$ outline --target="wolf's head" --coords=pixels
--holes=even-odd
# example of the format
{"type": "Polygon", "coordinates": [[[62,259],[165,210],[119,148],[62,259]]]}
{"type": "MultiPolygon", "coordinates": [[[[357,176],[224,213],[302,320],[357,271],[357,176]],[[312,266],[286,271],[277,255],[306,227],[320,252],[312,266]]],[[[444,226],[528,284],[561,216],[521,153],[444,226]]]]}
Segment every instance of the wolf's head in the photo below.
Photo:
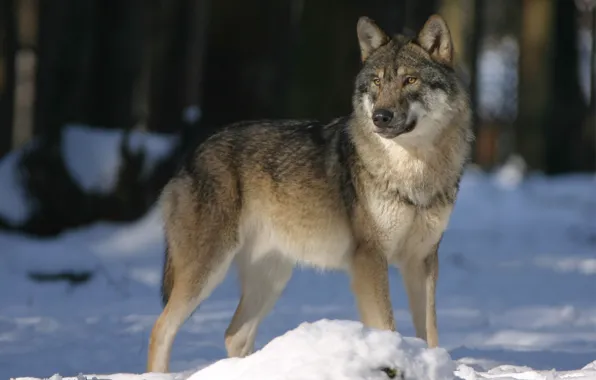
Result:
{"type": "Polygon", "coordinates": [[[364,128],[369,128],[384,139],[419,139],[432,140],[453,122],[455,117],[469,109],[468,97],[453,69],[453,48],[449,30],[445,22],[440,16],[435,15],[430,17],[416,37],[410,38],[400,35],[390,38],[369,18],[361,17],[356,25],[363,66],[357,77],[353,101],[355,114],[363,123],[364,128]]]}

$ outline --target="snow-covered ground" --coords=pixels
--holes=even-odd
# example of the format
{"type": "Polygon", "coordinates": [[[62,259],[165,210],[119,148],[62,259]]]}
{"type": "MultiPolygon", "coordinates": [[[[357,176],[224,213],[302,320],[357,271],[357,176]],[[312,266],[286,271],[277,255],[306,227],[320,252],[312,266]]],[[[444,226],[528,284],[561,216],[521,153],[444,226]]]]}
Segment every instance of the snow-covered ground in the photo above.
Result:
{"type": "MultiPolygon", "coordinates": [[[[403,371],[407,378],[445,379],[455,375],[468,380],[490,378],[543,379],[571,378],[596,380],[596,348],[596,178],[592,176],[568,176],[552,179],[533,175],[520,183],[515,171],[508,169],[495,176],[468,170],[462,183],[460,196],[440,251],[441,268],[438,289],[438,313],[441,350],[425,350],[415,338],[399,273],[391,271],[392,295],[399,334],[365,330],[356,322],[357,315],[346,274],[338,273],[319,274],[307,269],[297,270],[277,305],[261,326],[256,345],[264,350],[244,360],[226,360],[193,375],[195,371],[225,357],[223,334],[239,299],[234,271],[183,327],[173,347],[171,369],[178,374],[134,376],[144,372],[149,332],[161,309],[159,293],[163,246],[159,213],[155,209],[133,224],[99,223],[49,239],[37,239],[0,231],[0,379],[59,375],[97,374],[98,379],[183,379],[202,380],[223,379],[389,379],[382,366],[403,371]],[[92,272],[91,281],[74,287],[63,283],[41,283],[30,280],[31,275],[63,271],[92,272]]],[[[14,154],[0,163],[0,213],[15,207],[15,218],[28,214],[14,184],[14,154]]]]}

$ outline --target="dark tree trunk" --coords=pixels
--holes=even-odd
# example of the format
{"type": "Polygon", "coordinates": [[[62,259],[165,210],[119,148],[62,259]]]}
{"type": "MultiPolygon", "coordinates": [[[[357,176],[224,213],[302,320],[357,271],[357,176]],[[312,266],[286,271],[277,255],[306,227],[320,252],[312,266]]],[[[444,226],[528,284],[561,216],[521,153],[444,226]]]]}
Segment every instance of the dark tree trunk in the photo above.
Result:
{"type": "MultiPolygon", "coordinates": [[[[473,0],[474,5],[472,26],[472,30],[469,34],[470,38],[469,45],[470,88],[470,96],[472,104],[473,114],[473,127],[474,135],[479,137],[479,120],[477,111],[479,102],[478,83],[478,59],[484,35],[484,0],[473,0]]],[[[473,142],[473,160],[478,162],[485,167],[490,166],[492,157],[483,155],[484,152],[478,150],[478,138],[473,142]]]]}
{"type": "Polygon", "coordinates": [[[188,33],[188,14],[190,10],[189,0],[159,0],[157,8],[155,34],[155,43],[152,68],[149,101],[150,116],[149,121],[149,129],[154,131],[169,132],[174,132],[179,130],[182,124],[182,113],[186,88],[185,84],[186,66],[186,40],[188,33]]]}
{"type": "Polygon", "coordinates": [[[283,94],[278,93],[283,64],[282,51],[287,48],[287,37],[291,28],[291,1],[262,0],[250,2],[239,2],[228,0],[212,1],[208,43],[209,49],[205,61],[204,92],[209,95],[204,98],[204,123],[211,125],[219,125],[241,119],[282,116],[283,94]]]}
{"type": "Polygon", "coordinates": [[[437,0],[404,0],[405,6],[405,27],[411,32],[415,32],[419,31],[430,16],[436,11],[437,7],[437,0]]]}
{"type": "Polygon", "coordinates": [[[138,16],[141,21],[141,60],[139,74],[136,79],[133,91],[132,99],[132,114],[134,122],[139,128],[148,129],[150,114],[150,98],[151,78],[154,70],[155,62],[155,46],[156,40],[155,36],[156,20],[156,12],[157,0],[147,0],[139,4],[139,12],[138,16]]]}
{"type": "Polygon", "coordinates": [[[555,19],[556,36],[554,58],[554,70],[552,78],[554,86],[554,95],[552,111],[547,123],[546,137],[546,172],[550,174],[557,174],[585,170],[585,164],[582,159],[586,159],[585,155],[586,147],[585,142],[582,142],[582,122],[586,116],[587,106],[581,92],[578,69],[576,10],[574,2],[561,0],[556,2],[555,19]]]}
{"type": "Polygon", "coordinates": [[[40,1],[38,37],[38,68],[36,82],[36,97],[34,129],[36,134],[45,133],[55,136],[66,122],[76,122],[105,127],[129,127],[132,123],[132,100],[133,84],[139,70],[141,58],[140,18],[136,16],[141,0],[111,1],[89,0],[57,0],[50,2],[40,1]]]}
{"type": "Polygon", "coordinates": [[[591,22],[592,42],[591,51],[590,74],[590,112],[587,116],[584,122],[584,131],[583,135],[586,148],[586,158],[581,161],[586,163],[585,170],[592,171],[596,170],[596,89],[596,3],[594,3],[591,13],[591,22]]]}
{"type": "Polygon", "coordinates": [[[197,125],[201,113],[203,65],[206,46],[209,5],[209,0],[177,0],[173,1],[153,0],[143,4],[144,46],[142,50],[141,74],[137,80],[133,97],[133,107],[136,122],[146,126],[148,130],[164,132],[176,132],[186,125],[197,125]]]}
{"type": "Polygon", "coordinates": [[[591,20],[592,25],[591,26],[592,36],[591,57],[590,72],[591,84],[590,88],[591,88],[590,94],[591,94],[590,101],[592,113],[595,123],[596,121],[596,6],[595,4],[591,12],[592,15],[591,20]]]}
{"type": "Polygon", "coordinates": [[[186,51],[187,55],[186,77],[185,82],[186,92],[183,107],[183,120],[187,127],[195,127],[199,122],[202,110],[202,98],[203,72],[204,54],[206,47],[209,13],[209,0],[189,0],[190,9],[187,15],[188,25],[189,25],[186,51]]]}
{"type": "Polygon", "coordinates": [[[11,150],[12,145],[15,97],[15,81],[16,77],[15,62],[17,47],[16,24],[16,9],[14,0],[0,0],[0,105],[0,157],[11,150]]]}
{"type": "MultiPolygon", "coordinates": [[[[531,169],[537,169],[541,170],[545,168],[545,149],[544,132],[549,119],[549,109],[552,109],[552,69],[553,55],[552,42],[555,37],[553,30],[553,25],[555,8],[554,0],[523,0],[520,52],[519,93],[519,113],[516,125],[516,150],[526,161],[531,169]]],[[[566,80],[575,80],[568,77],[566,80]]]]}
{"type": "Polygon", "coordinates": [[[84,89],[87,109],[86,122],[92,125],[111,128],[129,128],[133,125],[132,104],[133,89],[137,74],[140,70],[142,45],[140,8],[142,4],[142,0],[92,0],[95,12],[91,15],[93,34],[92,51],[90,63],[88,70],[90,76],[84,89]]]}
{"type": "Polygon", "coordinates": [[[68,121],[85,121],[85,81],[82,82],[89,70],[92,50],[91,18],[93,11],[91,0],[56,0],[51,2],[39,1],[38,54],[35,98],[34,133],[38,135],[42,134],[56,138],[59,134],[62,126],[68,121]]]}

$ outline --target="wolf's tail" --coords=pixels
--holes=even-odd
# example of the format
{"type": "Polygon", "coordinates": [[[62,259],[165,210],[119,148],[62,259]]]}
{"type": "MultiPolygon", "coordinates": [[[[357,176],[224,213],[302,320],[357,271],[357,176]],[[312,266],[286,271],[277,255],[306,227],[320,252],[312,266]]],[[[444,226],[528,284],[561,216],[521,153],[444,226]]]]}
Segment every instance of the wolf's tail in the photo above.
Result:
{"type": "Polygon", "coordinates": [[[162,283],[161,287],[162,305],[163,307],[167,304],[170,297],[174,281],[174,269],[172,265],[172,261],[169,252],[168,245],[166,245],[165,254],[165,260],[163,268],[162,283]]]}

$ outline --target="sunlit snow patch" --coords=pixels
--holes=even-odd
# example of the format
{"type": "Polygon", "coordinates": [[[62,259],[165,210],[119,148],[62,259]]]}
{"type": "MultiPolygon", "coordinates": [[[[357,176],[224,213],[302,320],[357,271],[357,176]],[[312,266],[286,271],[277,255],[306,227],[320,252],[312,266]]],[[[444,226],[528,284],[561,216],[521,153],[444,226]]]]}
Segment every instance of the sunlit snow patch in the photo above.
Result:
{"type": "Polygon", "coordinates": [[[454,378],[455,365],[445,349],[428,349],[424,341],[414,338],[405,338],[394,332],[364,328],[361,323],[348,321],[332,321],[324,319],[313,323],[304,323],[283,335],[274,339],[261,350],[243,359],[233,358],[222,360],[192,375],[188,380],[213,380],[217,379],[236,380],[322,380],[346,380],[367,379],[371,380],[408,379],[440,380],[454,378]]]}

